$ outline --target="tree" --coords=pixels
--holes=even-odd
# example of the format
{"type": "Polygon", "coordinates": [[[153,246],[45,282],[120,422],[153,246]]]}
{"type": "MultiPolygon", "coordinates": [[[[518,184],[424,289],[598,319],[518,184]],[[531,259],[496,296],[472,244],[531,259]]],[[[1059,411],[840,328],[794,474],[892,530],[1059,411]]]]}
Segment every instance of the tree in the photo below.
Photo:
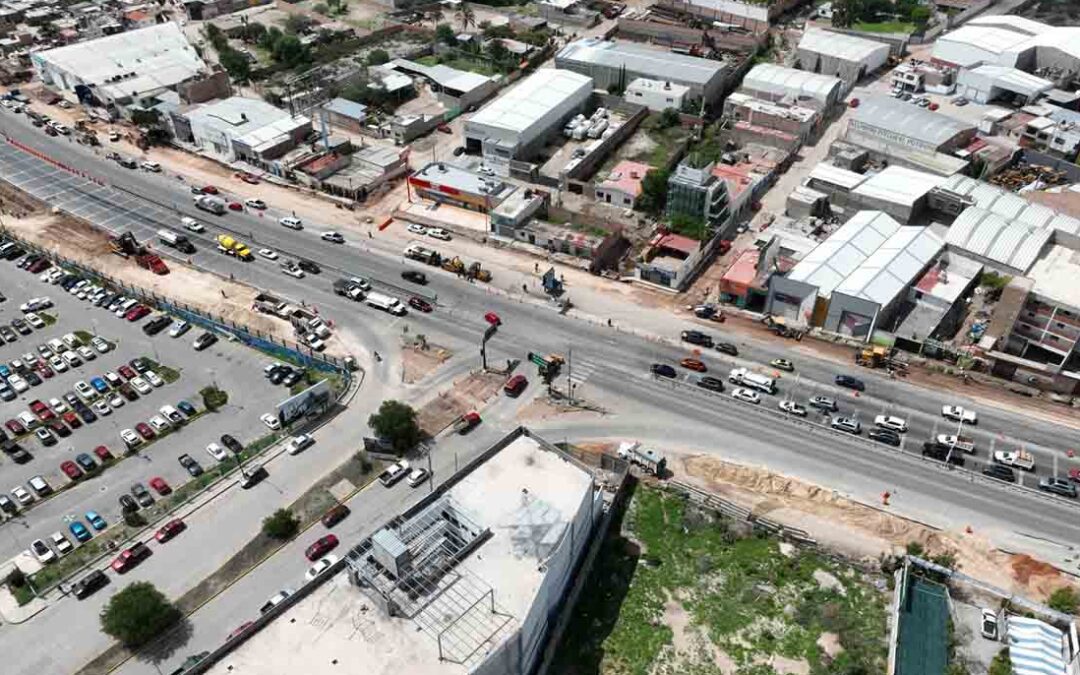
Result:
{"type": "Polygon", "coordinates": [[[843,28],[847,28],[861,19],[862,9],[860,0],[836,0],[833,4],[833,10],[831,22],[834,27],[843,28]]]}
{"type": "Polygon", "coordinates": [[[1063,587],[1054,591],[1049,598],[1048,603],[1049,607],[1060,612],[1068,614],[1076,614],[1080,602],[1080,598],[1074,589],[1070,587],[1063,587]]]}
{"type": "Polygon", "coordinates": [[[135,582],[114,595],[99,616],[103,632],[119,641],[127,648],[135,648],[144,645],[163,633],[181,619],[182,614],[153,584],[146,582],[135,582]]]}
{"type": "Polygon", "coordinates": [[[509,54],[508,48],[503,44],[502,40],[496,39],[491,41],[487,46],[488,53],[492,59],[497,64],[501,64],[506,60],[509,54]]]}
{"type": "Polygon", "coordinates": [[[375,49],[369,53],[366,60],[368,65],[371,66],[384,64],[390,61],[390,56],[387,51],[380,49],[375,49]]]}
{"type": "Polygon", "coordinates": [[[258,22],[247,22],[241,27],[239,37],[243,43],[254,44],[258,43],[267,31],[266,27],[262,24],[258,22]]]}
{"type": "Polygon", "coordinates": [[[396,452],[400,455],[414,447],[421,439],[421,431],[417,422],[417,413],[410,405],[394,400],[386,400],[381,405],[378,412],[369,417],[368,424],[380,438],[385,439],[390,442],[396,452]]]}
{"type": "Polygon", "coordinates": [[[680,120],[679,111],[674,108],[666,108],[661,113],[657,123],[658,127],[662,129],[670,128],[680,124],[680,120]]]}
{"type": "Polygon", "coordinates": [[[297,35],[306,31],[310,22],[308,18],[300,14],[290,14],[286,19],[284,26],[285,32],[292,35],[297,35]]]}
{"type": "Polygon", "coordinates": [[[300,522],[299,518],[292,514],[290,510],[286,508],[281,508],[263,520],[262,527],[262,532],[269,537],[280,541],[284,541],[290,539],[297,534],[299,530],[300,522]]]}
{"type": "Polygon", "coordinates": [[[470,26],[476,26],[476,20],[475,13],[471,6],[466,2],[462,2],[459,7],[455,15],[462,27],[462,32],[467,32],[470,26]]]}
{"type": "Polygon", "coordinates": [[[307,49],[295,35],[284,35],[275,43],[272,53],[274,60],[291,68],[295,67],[307,61],[310,56],[307,49]]]}
{"type": "Polygon", "coordinates": [[[654,169],[647,172],[642,181],[642,190],[634,207],[653,215],[658,215],[663,212],[666,201],[669,171],[660,169],[654,169]]]}
{"type": "Polygon", "coordinates": [[[234,49],[229,48],[219,52],[219,60],[221,64],[226,70],[233,81],[240,82],[247,81],[250,76],[250,63],[245,55],[234,49]]]}
{"type": "Polygon", "coordinates": [[[929,22],[932,14],[930,9],[928,7],[920,5],[912,9],[912,10],[909,16],[911,22],[915,24],[917,29],[921,30],[925,29],[929,22]]]}
{"type": "Polygon", "coordinates": [[[988,671],[988,675],[1012,675],[1013,671],[1008,648],[1004,648],[995,655],[991,663],[988,671]]]}
{"type": "Polygon", "coordinates": [[[456,45],[457,39],[452,27],[449,24],[441,23],[436,26],[436,36],[437,40],[447,45],[452,47],[456,45]]]}

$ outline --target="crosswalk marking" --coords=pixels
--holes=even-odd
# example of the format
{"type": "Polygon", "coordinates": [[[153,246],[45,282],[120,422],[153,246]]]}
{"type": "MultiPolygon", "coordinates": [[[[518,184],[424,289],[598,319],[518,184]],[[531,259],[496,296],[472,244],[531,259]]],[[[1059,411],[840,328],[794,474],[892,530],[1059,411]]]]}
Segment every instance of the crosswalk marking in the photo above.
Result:
{"type": "Polygon", "coordinates": [[[578,386],[582,385],[600,366],[600,364],[584,359],[577,359],[575,358],[564,367],[571,382],[578,386]]]}

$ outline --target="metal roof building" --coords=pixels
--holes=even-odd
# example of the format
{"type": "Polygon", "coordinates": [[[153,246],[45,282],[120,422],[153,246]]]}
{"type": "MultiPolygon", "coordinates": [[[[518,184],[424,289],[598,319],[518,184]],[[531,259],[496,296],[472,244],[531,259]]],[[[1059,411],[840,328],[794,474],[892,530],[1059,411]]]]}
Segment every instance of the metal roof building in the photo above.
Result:
{"type": "Polygon", "coordinates": [[[957,93],[978,103],[987,103],[1007,93],[1016,94],[1030,101],[1054,88],[1053,83],[1012,67],[993,64],[986,64],[973,69],[960,71],[957,80],[957,93]]]}
{"type": "Polygon", "coordinates": [[[993,266],[1024,275],[1029,270],[1052,237],[1053,231],[1011,219],[978,207],[969,207],[960,214],[949,229],[946,240],[948,245],[993,266]]]}
{"type": "Polygon", "coordinates": [[[951,153],[968,146],[976,131],[975,126],[944,114],[913,106],[890,96],[875,95],[865,98],[850,120],[843,140],[871,151],[890,160],[890,164],[897,164],[946,176],[961,172],[969,162],[951,153]]]}
{"type": "Polygon", "coordinates": [[[1003,28],[1032,36],[1044,33],[1053,28],[1045,23],[1010,14],[1000,14],[998,15],[985,15],[977,16],[968,20],[965,25],[1003,28]]]}
{"type": "Polygon", "coordinates": [[[1052,234],[1057,243],[1080,251],[1080,219],[1060,213],[1044,205],[1032,203],[1016,194],[985,182],[961,175],[951,176],[945,183],[944,187],[963,196],[970,197],[978,208],[1023,225],[1045,230],[1052,234]]]}
{"type": "Polygon", "coordinates": [[[981,64],[999,63],[1002,55],[1029,39],[1030,35],[1006,27],[968,24],[941,36],[935,41],[932,56],[933,61],[961,68],[973,68],[981,64]]]}
{"type": "Polygon", "coordinates": [[[1032,72],[1045,68],[1055,68],[1075,71],[1080,68],[1080,27],[1074,26],[1053,27],[1005,50],[998,59],[998,63],[1032,72]]]}
{"type": "Polygon", "coordinates": [[[853,198],[862,208],[879,209],[905,223],[909,222],[923,210],[928,193],[945,182],[945,178],[938,175],[914,170],[898,165],[890,165],[883,170],[868,177],[852,191],[853,198]]]}
{"type": "Polygon", "coordinates": [[[624,87],[633,80],[641,77],[689,86],[691,98],[714,101],[723,93],[728,65],[722,61],[689,56],[634,43],[607,41],[597,38],[583,38],[567,44],[555,55],[556,68],[574,71],[593,78],[596,88],[605,89],[613,85],[624,87]]]}
{"type": "Polygon", "coordinates": [[[816,286],[819,295],[826,297],[891,237],[903,226],[883,212],[863,211],[857,214],[801,260],[788,275],[788,279],[805,282],[816,286]]]}
{"type": "Polygon", "coordinates": [[[464,130],[467,146],[474,150],[482,149],[484,156],[496,160],[523,159],[533,154],[542,146],[548,135],[566,120],[584,107],[593,90],[593,82],[590,77],[566,70],[540,69],[487,105],[466,121],[464,130]]]}
{"type": "Polygon", "coordinates": [[[807,71],[829,75],[834,75],[849,83],[856,82],[866,75],[884,66],[890,54],[890,46],[884,43],[817,28],[809,28],[803,35],[797,47],[798,61],[800,66],[807,71]]]}
{"type": "Polygon", "coordinates": [[[262,100],[235,96],[196,107],[184,113],[173,114],[172,121],[177,137],[228,159],[271,159],[291,149],[311,131],[311,119],[305,116],[291,117],[289,113],[262,100]]]}
{"type": "Polygon", "coordinates": [[[824,109],[836,103],[841,96],[842,82],[839,78],[814,73],[769,63],[764,63],[756,66],[747,73],[740,88],[758,98],[773,101],[786,99],[817,109],[824,109]]]}

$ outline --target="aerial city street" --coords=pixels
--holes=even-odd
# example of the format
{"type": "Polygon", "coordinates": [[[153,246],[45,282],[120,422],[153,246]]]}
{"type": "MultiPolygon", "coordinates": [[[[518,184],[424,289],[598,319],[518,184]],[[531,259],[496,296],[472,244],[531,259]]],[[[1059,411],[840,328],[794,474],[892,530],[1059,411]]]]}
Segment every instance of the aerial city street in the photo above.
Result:
{"type": "Polygon", "coordinates": [[[371,0],[90,2],[0,1],[0,644],[4,675],[602,673],[1080,675],[1080,286],[1080,7],[1066,0],[573,0],[388,3],[371,0]]]}

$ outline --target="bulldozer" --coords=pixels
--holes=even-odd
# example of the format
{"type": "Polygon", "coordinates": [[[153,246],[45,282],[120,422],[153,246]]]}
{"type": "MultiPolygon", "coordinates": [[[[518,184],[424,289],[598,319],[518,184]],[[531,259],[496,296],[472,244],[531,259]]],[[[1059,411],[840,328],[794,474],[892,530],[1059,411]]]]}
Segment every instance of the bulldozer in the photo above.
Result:
{"type": "Polygon", "coordinates": [[[490,271],[483,269],[480,262],[476,261],[469,266],[466,275],[469,278],[478,280],[482,282],[489,282],[492,277],[490,271]]]}
{"type": "Polygon", "coordinates": [[[463,262],[460,258],[455,256],[454,258],[447,259],[442,262],[442,268],[447,271],[457,274],[461,274],[464,270],[465,266],[463,262]]]}
{"type": "Polygon", "coordinates": [[[805,332],[803,330],[794,328],[787,326],[786,321],[783,317],[775,317],[770,314],[766,314],[761,320],[768,330],[780,337],[793,339],[800,342],[805,332]]]}
{"type": "Polygon", "coordinates": [[[855,352],[855,363],[860,366],[876,369],[877,368],[887,368],[890,370],[906,370],[907,364],[895,358],[895,349],[879,345],[871,345],[863,348],[855,352]]]}

